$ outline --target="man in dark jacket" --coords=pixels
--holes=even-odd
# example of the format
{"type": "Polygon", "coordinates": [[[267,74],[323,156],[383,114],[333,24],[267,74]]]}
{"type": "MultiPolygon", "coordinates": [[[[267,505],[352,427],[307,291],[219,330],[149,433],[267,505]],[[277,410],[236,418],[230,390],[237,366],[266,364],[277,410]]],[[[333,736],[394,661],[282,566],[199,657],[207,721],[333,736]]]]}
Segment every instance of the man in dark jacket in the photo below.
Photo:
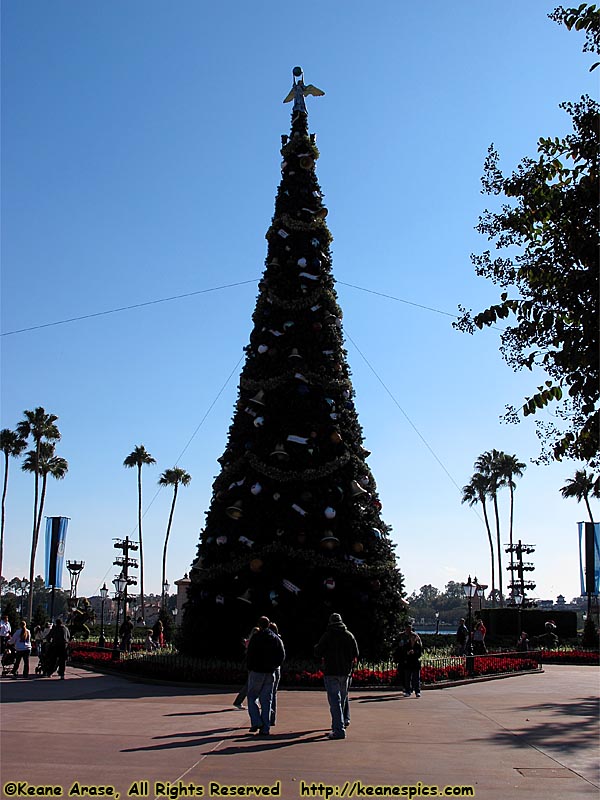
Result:
{"type": "Polygon", "coordinates": [[[50,645],[51,652],[50,656],[52,661],[57,664],[58,672],[60,679],[64,679],[66,662],[68,655],[68,646],[70,639],[70,634],[69,630],[59,617],[55,623],[50,632],[47,639],[50,645]]]}
{"type": "Polygon", "coordinates": [[[251,723],[250,732],[258,731],[260,735],[267,736],[270,732],[271,706],[275,677],[275,671],[283,662],[285,658],[285,650],[281,638],[269,628],[270,620],[263,616],[258,621],[258,631],[249,639],[247,651],[248,682],[247,701],[249,714],[251,723]]]}
{"type": "Polygon", "coordinates": [[[315,655],[323,659],[324,682],[327,693],[332,722],[332,732],[327,736],[331,739],[342,739],[346,738],[343,710],[348,700],[348,689],[350,676],[353,666],[359,655],[356,639],[343,622],[339,613],[333,613],[329,618],[329,623],[327,629],[315,647],[315,655]]]}

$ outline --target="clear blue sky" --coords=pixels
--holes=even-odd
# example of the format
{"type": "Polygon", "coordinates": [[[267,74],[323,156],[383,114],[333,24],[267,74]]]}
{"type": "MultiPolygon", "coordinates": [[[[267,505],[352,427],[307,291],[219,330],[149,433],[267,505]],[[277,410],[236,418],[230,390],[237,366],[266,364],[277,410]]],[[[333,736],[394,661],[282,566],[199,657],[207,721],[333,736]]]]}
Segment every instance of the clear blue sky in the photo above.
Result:
{"type": "MultiPolygon", "coordinates": [[[[539,135],[564,135],[570,123],[558,104],[597,90],[589,56],[581,53],[582,37],[546,19],[554,4],[540,0],[448,3],[348,2],[261,3],[136,0],[121,2],[5,0],[2,7],[2,332],[246,281],[245,285],[2,338],[1,426],[13,428],[26,410],[40,405],[58,415],[62,438],[58,451],[71,465],[66,480],[49,485],[46,514],[71,516],[66,558],[85,560],[79,593],[93,594],[114,576],[112,538],[137,534],[136,472],[122,467],[123,458],[142,442],[159,463],[144,471],[146,589],[159,592],[162,544],[172,495],[165,489],[155,497],[159,475],[178,460],[193,479],[180,493],[169,552],[168,577],[171,583],[190,569],[236,398],[239,360],[248,339],[280,172],[280,134],[289,132],[289,106],[282,105],[296,63],[327,96],[310,101],[310,125],[322,153],[317,172],[330,212],[333,259],[361,425],[408,591],[475,575],[490,583],[487,540],[481,518],[460,503],[460,493],[480,452],[495,447],[517,455],[529,465],[516,493],[516,535],[537,545],[535,578],[540,598],[579,595],[576,521],[585,519],[585,508],[560,498],[559,489],[579,464],[537,467],[529,462],[539,452],[532,422],[513,427],[499,424],[505,403],[518,404],[537,383],[531,375],[513,374],[499,355],[497,333],[488,330],[471,337],[453,331],[450,317],[343,285],[350,284],[455,314],[459,303],[478,311],[499,296],[493,286],[475,276],[468,256],[488,246],[473,228],[490,199],[480,195],[480,175],[489,143],[497,144],[505,171],[535,150],[539,135]]],[[[28,575],[33,481],[11,462],[4,576],[28,575]]],[[[36,573],[43,573],[43,545],[39,547],[36,573]]]]}

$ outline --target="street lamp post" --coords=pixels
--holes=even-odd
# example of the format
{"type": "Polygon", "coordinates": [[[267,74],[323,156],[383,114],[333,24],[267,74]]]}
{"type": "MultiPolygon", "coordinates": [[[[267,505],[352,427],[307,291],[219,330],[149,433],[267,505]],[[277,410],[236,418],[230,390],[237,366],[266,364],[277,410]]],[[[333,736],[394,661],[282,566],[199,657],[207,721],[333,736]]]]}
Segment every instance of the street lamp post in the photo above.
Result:
{"type": "Polygon", "coordinates": [[[439,634],[440,614],[439,612],[435,612],[436,625],[436,629],[435,632],[436,636],[439,634]]]}
{"type": "Polygon", "coordinates": [[[113,580],[113,584],[115,587],[115,598],[117,601],[117,609],[115,623],[115,633],[112,656],[113,660],[119,660],[120,656],[119,649],[119,619],[120,601],[123,593],[127,585],[127,580],[122,574],[113,580]]]}
{"type": "Polygon", "coordinates": [[[517,607],[517,626],[518,630],[517,635],[517,640],[520,639],[521,634],[522,630],[522,608],[525,597],[519,593],[515,593],[513,598],[515,603],[517,607]]]}
{"type": "Polygon", "coordinates": [[[109,591],[105,584],[105,582],[100,590],[101,602],[101,627],[99,639],[98,643],[100,648],[105,648],[105,642],[104,619],[105,604],[109,591]]]}
{"type": "Polygon", "coordinates": [[[463,591],[468,603],[468,626],[469,636],[466,650],[467,672],[473,672],[473,657],[472,634],[472,601],[477,592],[477,583],[471,581],[471,576],[469,575],[467,583],[463,585],[463,591]]]}
{"type": "Polygon", "coordinates": [[[169,582],[165,579],[162,589],[162,596],[161,609],[166,612],[167,609],[168,594],[170,587],[169,582]]]}

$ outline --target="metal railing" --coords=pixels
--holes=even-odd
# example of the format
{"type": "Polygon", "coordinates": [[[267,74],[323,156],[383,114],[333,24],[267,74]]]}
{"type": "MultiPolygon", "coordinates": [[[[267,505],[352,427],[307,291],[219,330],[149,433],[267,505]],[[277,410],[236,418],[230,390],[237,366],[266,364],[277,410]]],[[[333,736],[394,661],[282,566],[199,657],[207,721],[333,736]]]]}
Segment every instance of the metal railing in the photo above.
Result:
{"type": "MultiPolygon", "coordinates": [[[[242,685],[248,676],[241,662],[204,658],[195,658],[167,651],[119,653],[116,662],[111,656],[111,648],[99,648],[88,645],[85,649],[79,649],[81,661],[100,667],[113,665],[123,672],[149,678],[177,682],[190,682],[225,685],[242,685]]],[[[471,656],[461,656],[423,657],[421,661],[421,682],[425,685],[450,683],[458,681],[469,681],[490,676],[500,676],[523,672],[541,671],[542,666],[541,651],[525,652],[502,652],[471,656]]],[[[391,660],[374,662],[362,660],[354,668],[352,684],[354,688],[404,687],[404,669],[391,660]]],[[[299,661],[291,660],[285,662],[282,668],[281,685],[289,687],[322,687],[322,673],[319,666],[313,661],[299,661]]],[[[74,661],[78,660],[76,644],[73,648],[74,661]]]]}

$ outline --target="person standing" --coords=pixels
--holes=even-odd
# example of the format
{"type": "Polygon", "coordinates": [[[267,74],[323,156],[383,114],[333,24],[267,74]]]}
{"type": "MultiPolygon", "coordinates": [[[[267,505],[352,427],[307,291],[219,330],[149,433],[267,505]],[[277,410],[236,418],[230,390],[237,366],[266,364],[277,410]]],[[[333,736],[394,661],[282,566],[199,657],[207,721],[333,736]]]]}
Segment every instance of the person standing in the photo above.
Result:
{"type": "Polygon", "coordinates": [[[16,656],[15,663],[12,670],[12,678],[17,680],[18,668],[22,660],[23,662],[23,677],[26,678],[29,676],[29,657],[32,649],[31,636],[30,632],[27,628],[26,622],[22,620],[19,628],[10,639],[10,643],[15,646],[16,656]]]}
{"type": "Polygon", "coordinates": [[[130,652],[134,625],[130,616],[128,615],[121,625],[119,631],[121,638],[121,642],[120,649],[125,652],[130,652]]]}
{"type": "Polygon", "coordinates": [[[516,644],[516,652],[529,652],[529,641],[527,633],[524,630],[521,634],[519,639],[516,644]]]}
{"type": "Polygon", "coordinates": [[[465,623],[465,619],[461,618],[459,621],[459,625],[456,632],[457,654],[461,656],[466,654],[467,647],[469,640],[469,631],[465,623]]]}
{"type": "Polygon", "coordinates": [[[11,636],[11,628],[8,616],[7,614],[4,614],[0,620],[0,656],[4,653],[9,640],[11,636]]]}
{"type": "MultiPolygon", "coordinates": [[[[239,710],[245,710],[243,703],[247,696],[247,693],[248,681],[242,686],[233,703],[234,707],[239,710]]],[[[250,632],[247,638],[243,640],[244,652],[244,658],[243,667],[247,669],[247,650],[250,639],[260,629],[255,626],[250,632]]]]}
{"type": "Polygon", "coordinates": [[[274,631],[269,628],[270,620],[264,616],[259,618],[258,623],[259,630],[249,640],[247,651],[248,683],[247,698],[248,710],[251,723],[250,732],[254,733],[258,731],[259,735],[266,736],[270,734],[271,718],[271,706],[276,669],[281,666],[285,658],[285,651],[282,640],[274,631]]]}
{"type": "MultiPolygon", "coordinates": [[[[270,723],[271,727],[276,725],[277,699],[277,692],[281,677],[281,666],[278,666],[275,671],[272,699],[271,704],[270,723]]],[[[269,622],[269,627],[281,640],[277,624],[273,622],[269,622]]]]}
{"type": "Polygon", "coordinates": [[[485,655],[487,651],[485,643],[486,628],[483,622],[479,620],[476,625],[473,634],[473,655],[485,655]]]}
{"type": "Polygon", "coordinates": [[[343,622],[340,614],[334,613],[329,616],[329,622],[326,630],[314,649],[315,655],[323,660],[324,683],[331,715],[332,729],[327,738],[332,739],[342,739],[346,738],[344,715],[348,697],[348,691],[350,676],[355,662],[358,658],[359,652],[356,639],[343,622]]]}
{"type": "Polygon", "coordinates": [[[55,623],[51,632],[48,637],[49,642],[53,652],[53,660],[57,665],[57,669],[60,679],[64,680],[65,676],[66,661],[68,654],[68,644],[70,640],[70,634],[69,630],[64,624],[62,619],[58,618],[55,623]]]}
{"type": "Polygon", "coordinates": [[[416,698],[420,698],[421,694],[420,685],[421,659],[422,651],[422,641],[417,633],[412,630],[409,633],[406,647],[405,670],[405,697],[410,697],[413,690],[416,698]]]}
{"type": "Polygon", "coordinates": [[[159,618],[157,618],[152,629],[152,638],[157,648],[161,648],[164,647],[164,628],[162,620],[159,618]]]}

